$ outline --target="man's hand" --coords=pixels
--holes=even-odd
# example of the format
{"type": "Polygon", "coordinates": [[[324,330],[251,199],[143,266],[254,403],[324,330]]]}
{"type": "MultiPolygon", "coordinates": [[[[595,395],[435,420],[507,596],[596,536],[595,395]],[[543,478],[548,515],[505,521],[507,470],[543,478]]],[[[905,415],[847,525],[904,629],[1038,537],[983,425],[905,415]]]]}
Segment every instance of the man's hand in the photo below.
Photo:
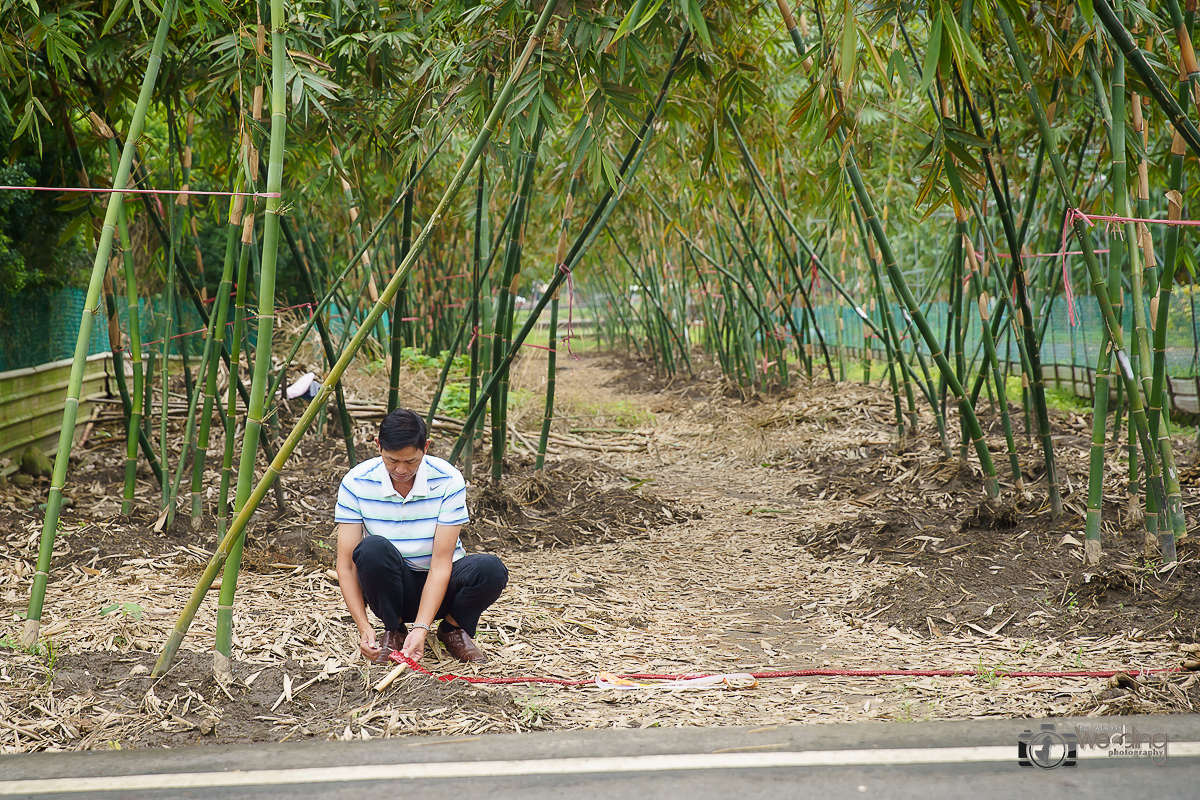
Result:
{"type": "Polygon", "coordinates": [[[371,628],[366,628],[360,632],[360,651],[368,661],[374,662],[379,656],[381,651],[377,644],[375,631],[371,628]]]}
{"type": "Polygon", "coordinates": [[[424,650],[424,645],[427,631],[423,628],[413,628],[408,634],[406,638],[401,652],[406,656],[416,662],[421,660],[424,650]]]}

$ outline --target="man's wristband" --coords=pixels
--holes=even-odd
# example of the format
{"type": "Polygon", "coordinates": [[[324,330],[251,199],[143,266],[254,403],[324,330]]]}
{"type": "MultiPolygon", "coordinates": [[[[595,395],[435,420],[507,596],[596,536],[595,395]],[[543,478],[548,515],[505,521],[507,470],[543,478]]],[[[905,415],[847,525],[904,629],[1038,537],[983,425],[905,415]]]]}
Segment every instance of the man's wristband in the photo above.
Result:
{"type": "Polygon", "coordinates": [[[416,628],[420,628],[424,629],[427,633],[431,631],[431,627],[429,624],[418,622],[414,622],[411,627],[416,628]]]}

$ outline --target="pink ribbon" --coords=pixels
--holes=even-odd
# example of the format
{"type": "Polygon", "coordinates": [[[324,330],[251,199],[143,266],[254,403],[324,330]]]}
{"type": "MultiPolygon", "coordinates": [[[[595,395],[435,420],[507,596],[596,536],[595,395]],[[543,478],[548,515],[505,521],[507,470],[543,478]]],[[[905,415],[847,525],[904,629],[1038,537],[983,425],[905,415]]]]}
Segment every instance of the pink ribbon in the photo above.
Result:
{"type": "Polygon", "coordinates": [[[6,185],[0,185],[0,190],[23,191],[69,192],[82,193],[107,194],[119,193],[128,194],[174,195],[237,196],[277,198],[282,197],[280,192],[236,192],[152,189],[71,187],[14,186],[6,185]]]}
{"type": "Polygon", "coordinates": [[[568,311],[567,334],[562,340],[566,345],[568,355],[576,360],[580,359],[571,351],[570,340],[573,336],[573,303],[574,291],[572,270],[564,263],[558,264],[558,269],[566,275],[568,291],[568,311]]]}

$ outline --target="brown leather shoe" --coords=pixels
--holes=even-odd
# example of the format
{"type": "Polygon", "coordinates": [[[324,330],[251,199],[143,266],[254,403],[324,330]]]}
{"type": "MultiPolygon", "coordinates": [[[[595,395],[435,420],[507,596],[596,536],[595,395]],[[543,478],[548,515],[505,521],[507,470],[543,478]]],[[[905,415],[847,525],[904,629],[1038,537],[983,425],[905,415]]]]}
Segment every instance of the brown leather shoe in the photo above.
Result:
{"type": "Polygon", "coordinates": [[[463,662],[483,663],[487,661],[486,656],[474,642],[464,629],[455,627],[440,626],[437,633],[437,637],[452,657],[463,662]]]}
{"type": "Polygon", "coordinates": [[[407,626],[402,622],[399,630],[385,630],[382,636],[377,642],[380,649],[380,653],[373,663],[380,664],[386,664],[390,665],[392,663],[388,656],[393,651],[401,651],[408,633],[407,626]]]}

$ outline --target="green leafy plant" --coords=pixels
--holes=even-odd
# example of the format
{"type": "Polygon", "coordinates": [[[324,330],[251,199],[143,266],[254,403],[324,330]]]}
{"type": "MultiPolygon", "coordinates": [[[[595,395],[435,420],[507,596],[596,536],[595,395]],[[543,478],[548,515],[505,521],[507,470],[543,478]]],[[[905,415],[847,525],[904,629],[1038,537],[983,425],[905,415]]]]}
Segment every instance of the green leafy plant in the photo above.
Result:
{"type": "Polygon", "coordinates": [[[982,655],[980,655],[978,660],[977,673],[976,677],[985,682],[990,688],[994,689],[999,687],[1001,679],[1004,673],[1002,670],[1006,661],[1001,661],[993,666],[986,665],[983,660],[982,655]]]}
{"type": "Polygon", "coordinates": [[[520,721],[527,726],[538,726],[550,718],[550,707],[545,701],[546,691],[539,691],[530,694],[515,697],[514,702],[521,710],[520,721]]]}
{"type": "Polygon", "coordinates": [[[120,613],[125,620],[137,622],[142,620],[144,616],[144,608],[137,603],[129,602],[117,602],[102,608],[100,612],[101,616],[105,616],[115,613],[120,613]]]}

